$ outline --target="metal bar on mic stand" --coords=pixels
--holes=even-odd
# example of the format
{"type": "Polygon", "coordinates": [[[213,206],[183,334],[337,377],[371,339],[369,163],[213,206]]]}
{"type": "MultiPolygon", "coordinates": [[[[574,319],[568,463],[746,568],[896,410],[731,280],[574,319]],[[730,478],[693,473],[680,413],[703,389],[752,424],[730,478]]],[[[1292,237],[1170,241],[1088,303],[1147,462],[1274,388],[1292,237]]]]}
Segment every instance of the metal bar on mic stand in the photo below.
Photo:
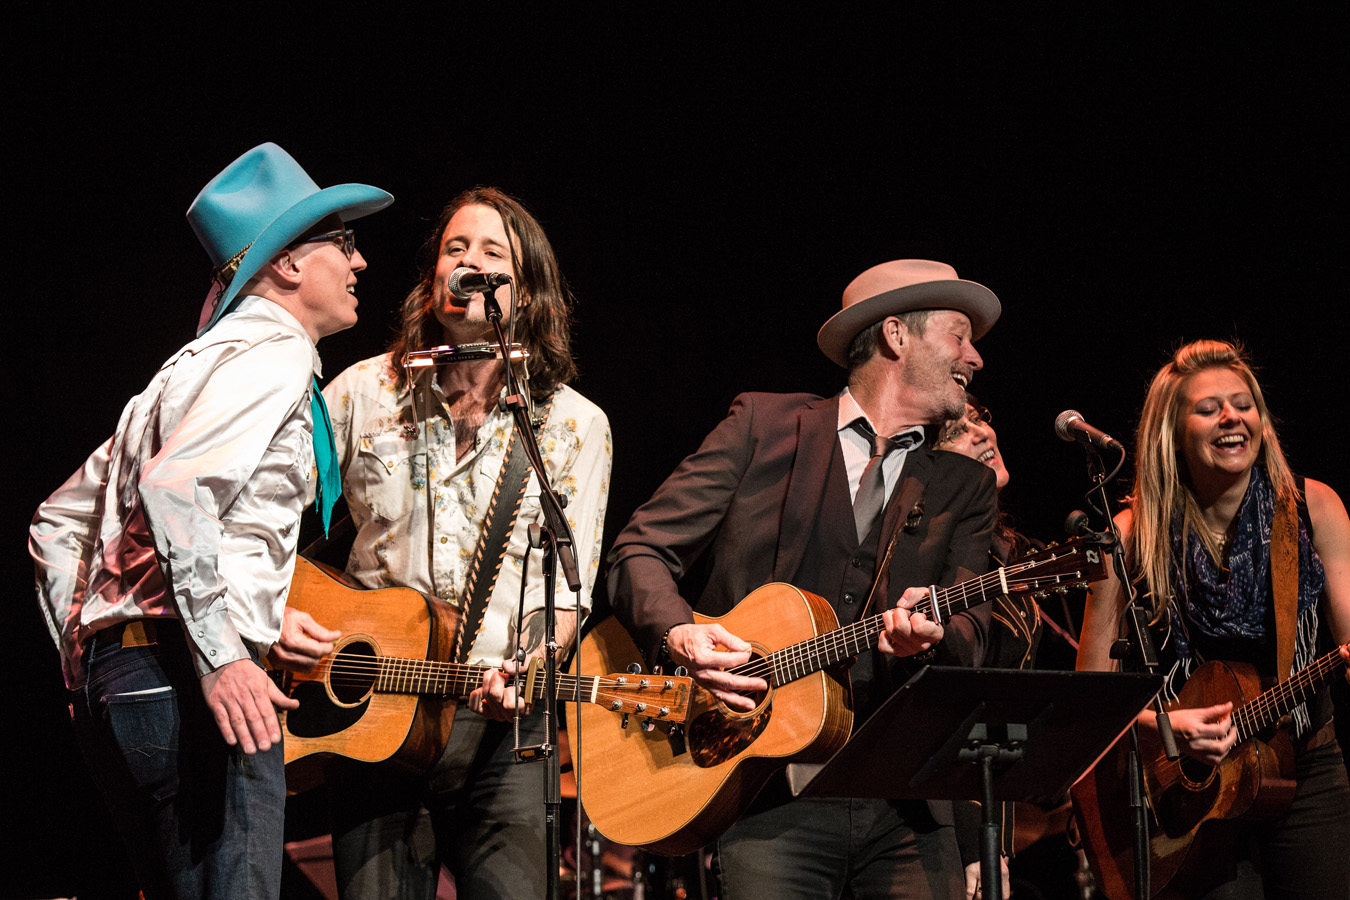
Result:
{"type": "MultiPolygon", "coordinates": [[[[545,526],[531,526],[531,545],[537,543],[544,553],[543,568],[545,579],[544,635],[545,689],[544,694],[546,733],[544,745],[534,748],[519,748],[516,753],[517,763],[542,759],[546,761],[545,794],[547,900],[556,900],[560,897],[561,839],[561,778],[558,745],[556,679],[555,565],[560,565],[569,590],[579,593],[581,584],[573,549],[573,536],[563,511],[564,502],[549,483],[525,400],[519,392],[511,365],[505,363],[507,397],[503,402],[512,414],[515,428],[540,485],[541,508],[545,521],[545,526]]],[[[501,325],[502,313],[489,289],[484,294],[484,310],[495,331],[501,349],[509,346],[501,325]]]]}
{"type": "MultiPolygon", "coordinates": [[[[1112,548],[1113,568],[1127,600],[1123,617],[1129,633],[1111,648],[1111,657],[1117,659],[1132,658],[1136,671],[1157,674],[1159,665],[1148,629],[1148,615],[1140,604],[1128,572],[1122,540],[1113,517],[1107,488],[1110,478],[1101,459],[1097,440],[1079,440],[1084,445],[1090,477],[1094,483],[1093,493],[1099,495],[1097,508],[1105,517],[1112,548]]],[[[1129,727],[1131,746],[1129,754],[1130,803],[1134,813],[1134,873],[1135,897],[1145,900],[1150,896],[1151,868],[1148,814],[1144,798],[1144,764],[1139,745],[1138,721],[1129,727]]],[[[1158,693],[1153,699],[1160,740],[1169,759],[1175,760],[1178,756],[1167,712],[1158,693]]],[[[1060,426],[1062,420],[1067,427],[1070,412],[1082,423],[1081,417],[1075,411],[1066,411],[1056,423],[1057,432],[1066,442],[1079,439],[1060,426]]],[[[1122,465],[1125,457],[1124,447],[1098,431],[1103,445],[1119,449],[1122,465]]],[[[1084,431],[1095,431],[1083,421],[1084,431]]]]}

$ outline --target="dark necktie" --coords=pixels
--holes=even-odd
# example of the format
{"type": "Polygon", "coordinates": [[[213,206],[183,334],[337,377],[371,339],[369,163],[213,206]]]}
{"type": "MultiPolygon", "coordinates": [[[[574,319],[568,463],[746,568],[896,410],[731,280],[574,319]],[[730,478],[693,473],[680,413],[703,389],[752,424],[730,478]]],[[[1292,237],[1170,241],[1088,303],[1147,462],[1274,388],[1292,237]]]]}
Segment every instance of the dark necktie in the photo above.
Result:
{"type": "Polygon", "coordinates": [[[855,431],[867,438],[872,444],[871,456],[862,474],[854,501],[853,507],[858,540],[860,544],[870,531],[881,512],[885,502],[885,485],[883,473],[883,460],[894,449],[910,449],[922,440],[922,432],[917,430],[908,431],[893,438],[877,435],[864,419],[858,418],[851,425],[855,431]]]}

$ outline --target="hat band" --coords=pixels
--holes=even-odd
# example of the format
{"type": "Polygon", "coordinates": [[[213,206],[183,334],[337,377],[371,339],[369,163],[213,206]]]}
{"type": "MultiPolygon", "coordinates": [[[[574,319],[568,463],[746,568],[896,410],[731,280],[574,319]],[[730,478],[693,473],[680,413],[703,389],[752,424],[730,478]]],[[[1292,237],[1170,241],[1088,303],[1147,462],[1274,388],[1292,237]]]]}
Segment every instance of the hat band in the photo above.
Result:
{"type": "Polygon", "coordinates": [[[239,268],[244,257],[253,244],[252,240],[248,245],[218,267],[213,272],[212,282],[220,284],[220,292],[223,293],[228,288],[239,268]]]}

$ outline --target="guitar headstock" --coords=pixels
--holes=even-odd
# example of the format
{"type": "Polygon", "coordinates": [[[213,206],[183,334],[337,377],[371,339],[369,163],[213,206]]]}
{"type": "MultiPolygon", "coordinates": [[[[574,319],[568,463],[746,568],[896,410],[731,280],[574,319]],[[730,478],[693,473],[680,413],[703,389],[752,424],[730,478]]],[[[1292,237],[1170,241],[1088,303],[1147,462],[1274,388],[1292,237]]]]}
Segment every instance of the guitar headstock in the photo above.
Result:
{"type": "Polygon", "coordinates": [[[1004,570],[1010,595],[1029,593],[1038,598],[1043,598],[1053,591],[1062,592],[1074,587],[1084,587],[1107,577],[1106,559],[1109,551],[1097,542],[1077,536],[1061,544],[1052,544],[1045,549],[1021,558],[1005,566],[1004,570]]]}
{"type": "Polygon", "coordinates": [[[666,675],[657,673],[625,672],[599,677],[593,702],[616,713],[621,713],[626,720],[631,715],[646,720],[683,725],[687,719],[693,686],[692,678],[685,675],[666,675]]]}

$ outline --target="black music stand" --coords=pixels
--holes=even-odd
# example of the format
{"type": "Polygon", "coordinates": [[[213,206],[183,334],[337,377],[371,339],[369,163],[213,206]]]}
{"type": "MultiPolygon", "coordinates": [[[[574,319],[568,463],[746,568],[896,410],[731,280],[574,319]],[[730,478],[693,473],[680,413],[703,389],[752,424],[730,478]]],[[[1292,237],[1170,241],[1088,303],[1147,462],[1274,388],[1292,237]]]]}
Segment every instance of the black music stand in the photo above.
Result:
{"type": "Polygon", "coordinates": [[[1002,670],[928,666],[920,670],[875,713],[831,759],[822,765],[792,764],[786,774],[796,796],[900,799],[959,799],[982,800],[981,853],[983,897],[1001,897],[1000,826],[994,811],[994,801],[1059,802],[1072,784],[1112,746],[1161,687],[1162,677],[1144,674],[1002,670]]]}

